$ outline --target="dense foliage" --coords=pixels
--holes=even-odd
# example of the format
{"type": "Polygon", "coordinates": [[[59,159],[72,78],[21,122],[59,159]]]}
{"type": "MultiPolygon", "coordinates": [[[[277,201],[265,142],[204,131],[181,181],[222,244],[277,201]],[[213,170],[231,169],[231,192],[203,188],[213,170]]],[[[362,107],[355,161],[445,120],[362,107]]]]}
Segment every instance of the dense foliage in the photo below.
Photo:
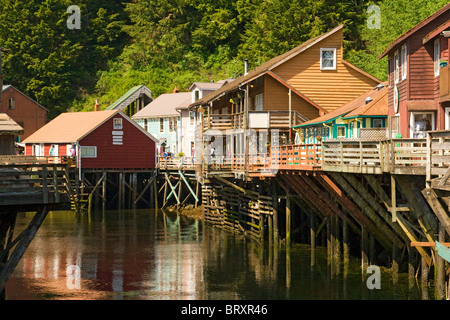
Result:
{"type": "Polygon", "coordinates": [[[387,0],[371,2],[360,0],[137,0],[130,1],[110,0],[79,0],[76,4],[81,8],[81,29],[67,29],[66,21],[71,14],[66,12],[68,7],[73,4],[71,0],[0,0],[0,46],[11,50],[4,55],[4,82],[13,84],[51,110],[51,117],[67,110],[92,109],[96,97],[105,108],[133,86],[144,84],[151,89],[155,97],[162,93],[172,91],[174,87],[185,91],[193,81],[207,81],[239,76],[243,71],[243,59],[247,58],[253,67],[343,23],[344,29],[346,59],[383,80],[387,79],[386,60],[378,60],[379,55],[392,40],[447,3],[447,0],[430,1],[426,0],[387,0]],[[371,29],[366,26],[371,14],[367,9],[372,3],[380,7],[380,29],[371,29]]]}

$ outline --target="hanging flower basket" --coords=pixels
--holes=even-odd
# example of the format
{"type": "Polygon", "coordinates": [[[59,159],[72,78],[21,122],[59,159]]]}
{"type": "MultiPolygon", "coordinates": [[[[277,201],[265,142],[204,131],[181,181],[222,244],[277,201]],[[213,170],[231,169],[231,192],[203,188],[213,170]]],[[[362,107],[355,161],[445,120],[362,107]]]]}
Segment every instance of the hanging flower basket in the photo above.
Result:
{"type": "Polygon", "coordinates": [[[447,61],[445,60],[440,60],[440,67],[442,68],[446,66],[447,66],[447,61]]]}
{"type": "Polygon", "coordinates": [[[323,140],[322,139],[320,135],[318,135],[317,137],[316,135],[316,140],[319,141],[323,140]]]}

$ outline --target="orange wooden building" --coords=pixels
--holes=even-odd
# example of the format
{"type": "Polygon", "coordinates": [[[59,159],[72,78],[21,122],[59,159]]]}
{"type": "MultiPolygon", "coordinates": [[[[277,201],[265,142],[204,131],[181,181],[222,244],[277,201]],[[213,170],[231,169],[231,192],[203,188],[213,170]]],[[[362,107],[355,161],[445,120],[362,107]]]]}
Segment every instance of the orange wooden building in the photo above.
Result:
{"type": "MultiPolygon", "coordinates": [[[[227,84],[216,91],[191,104],[190,108],[197,110],[197,121],[199,125],[196,146],[197,163],[202,163],[204,156],[209,156],[209,151],[212,147],[218,153],[214,160],[229,163],[239,162],[243,165],[236,167],[234,171],[247,171],[248,155],[265,154],[269,144],[286,144],[293,140],[291,127],[316,118],[339,107],[352,100],[378,85],[381,81],[343,59],[343,24],[328,32],[305,42],[289,51],[266,62],[252,70],[248,71],[246,66],[244,75],[227,84]],[[215,141],[211,147],[211,135],[215,141]],[[250,136],[247,131],[253,132],[250,136]]],[[[223,171],[226,166],[221,166],[223,171]]]]}

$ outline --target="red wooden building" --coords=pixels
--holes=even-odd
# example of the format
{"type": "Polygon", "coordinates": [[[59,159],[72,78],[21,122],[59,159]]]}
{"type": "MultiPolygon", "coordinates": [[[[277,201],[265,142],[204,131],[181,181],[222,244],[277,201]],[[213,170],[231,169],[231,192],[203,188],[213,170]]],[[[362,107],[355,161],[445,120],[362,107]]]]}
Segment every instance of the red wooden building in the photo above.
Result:
{"type": "Polygon", "coordinates": [[[47,109],[13,86],[11,85],[3,85],[2,90],[0,108],[0,113],[5,113],[23,128],[23,133],[19,135],[21,141],[22,141],[46,124],[47,120],[48,109],[47,109]]]}
{"type": "Polygon", "coordinates": [[[24,141],[26,155],[45,156],[76,156],[78,167],[84,169],[141,169],[156,168],[156,139],[150,134],[144,130],[120,110],[106,110],[108,111],[65,113],[60,115],[33,134],[24,141]]]}
{"type": "Polygon", "coordinates": [[[399,133],[405,138],[424,138],[428,130],[450,130],[450,117],[449,76],[448,68],[450,35],[450,4],[448,4],[403,34],[391,43],[389,47],[380,55],[380,59],[388,55],[389,63],[389,109],[388,113],[390,117],[394,136],[399,133]]]}

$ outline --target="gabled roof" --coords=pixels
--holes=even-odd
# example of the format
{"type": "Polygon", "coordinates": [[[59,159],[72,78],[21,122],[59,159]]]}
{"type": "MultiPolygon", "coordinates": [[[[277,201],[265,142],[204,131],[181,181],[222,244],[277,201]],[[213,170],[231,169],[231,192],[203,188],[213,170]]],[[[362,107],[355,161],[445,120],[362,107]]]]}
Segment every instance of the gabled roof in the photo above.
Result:
{"type": "Polygon", "coordinates": [[[392,42],[383,52],[379,57],[379,59],[381,59],[385,56],[396,46],[402,42],[407,38],[426,25],[438,17],[450,10],[450,3],[449,3],[419,23],[401,35],[392,42]]]}
{"type": "Polygon", "coordinates": [[[383,89],[378,89],[378,86],[368,91],[362,95],[340,107],[320,117],[306,122],[292,128],[308,127],[331,122],[336,119],[341,117],[343,118],[351,118],[373,116],[387,116],[388,106],[387,99],[384,100],[385,96],[387,98],[388,89],[386,85],[387,83],[383,83],[383,89]],[[370,97],[374,100],[366,104],[366,99],[370,97]]]}
{"type": "Polygon", "coordinates": [[[23,134],[23,128],[19,125],[11,118],[5,113],[0,113],[0,134],[6,134],[4,133],[15,134],[23,134]]]}
{"type": "Polygon", "coordinates": [[[191,103],[192,99],[192,92],[179,92],[177,93],[169,93],[161,95],[146,106],[138,112],[132,116],[132,119],[145,118],[157,117],[164,116],[179,116],[179,112],[176,110],[186,107],[191,103]]]}
{"type": "Polygon", "coordinates": [[[61,114],[41,128],[24,140],[23,143],[74,143],[79,141],[112,117],[118,114],[122,116],[156,142],[158,140],[126,116],[121,110],[106,110],[104,111],[78,112],[70,112],[61,114]]]}
{"type": "Polygon", "coordinates": [[[442,32],[447,31],[449,30],[450,26],[450,17],[449,20],[444,23],[429,33],[422,39],[422,43],[425,44],[442,32]]]}
{"type": "Polygon", "coordinates": [[[151,90],[144,85],[139,85],[141,86],[136,86],[132,88],[121,97],[108,107],[107,106],[106,110],[112,110],[117,109],[122,110],[126,108],[130,103],[134,101],[142,94],[144,94],[148,97],[153,100],[151,92],[151,90]]]}
{"type": "Polygon", "coordinates": [[[233,80],[234,79],[228,79],[224,80],[221,80],[217,82],[194,82],[189,89],[189,91],[193,91],[196,88],[203,90],[216,90],[220,88],[224,85],[233,80]]]}
{"type": "MultiPolygon", "coordinates": [[[[342,29],[344,25],[342,24],[319,36],[308,40],[287,52],[271,59],[250,71],[245,75],[239,77],[214,92],[211,93],[198,100],[190,106],[200,105],[204,104],[230,91],[236,90],[239,86],[249,82],[271,71],[283,63],[289,60],[330,36],[342,29]]],[[[364,72],[365,75],[380,83],[381,81],[370,75],[364,72]]],[[[357,71],[361,72],[361,70],[353,66],[357,71]]],[[[352,65],[348,62],[345,62],[349,65],[352,65]]]]}
{"type": "Polygon", "coordinates": [[[48,112],[49,112],[49,110],[27,95],[15,87],[11,85],[3,85],[2,88],[2,92],[4,92],[8,90],[10,88],[12,88],[30,100],[40,107],[48,112]]]}

